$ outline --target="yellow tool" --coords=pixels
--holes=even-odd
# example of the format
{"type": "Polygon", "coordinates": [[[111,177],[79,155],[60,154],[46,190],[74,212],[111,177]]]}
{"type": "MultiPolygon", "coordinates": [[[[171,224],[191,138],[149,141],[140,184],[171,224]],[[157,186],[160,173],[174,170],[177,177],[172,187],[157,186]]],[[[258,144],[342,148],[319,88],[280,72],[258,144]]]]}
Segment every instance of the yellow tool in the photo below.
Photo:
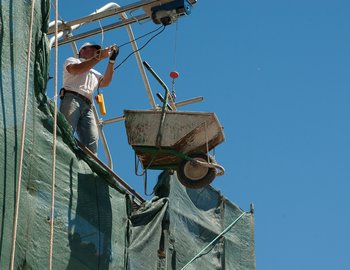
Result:
{"type": "Polygon", "coordinates": [[[97,94],[95,98],[99,106],[101,115],[105,115],[106,114],[106,110],[104,102],[103,94],[102,93],[98,93],[100,94],[97,94]]]}

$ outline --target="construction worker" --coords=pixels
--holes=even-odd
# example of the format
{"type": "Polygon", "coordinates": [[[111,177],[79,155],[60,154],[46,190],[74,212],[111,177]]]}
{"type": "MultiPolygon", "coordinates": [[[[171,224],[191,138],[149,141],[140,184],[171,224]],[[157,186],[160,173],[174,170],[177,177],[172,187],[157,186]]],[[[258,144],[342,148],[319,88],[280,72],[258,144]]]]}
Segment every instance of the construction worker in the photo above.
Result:
{"type": "Polygon", "coordinates": [[[113,77],[114,67],[114,63],[120,49],[116,45],[101,49],[100,45],[88,43],[82,45],[79,50],[79,58],[69,57],[65,62],[63,66],[63,86],[60,93],[61,101],[60,110],[64,115],[73,128],[73,132],[77,132],[80,141],[96,155],[98,143],[98,131],[92,108],[92,100],[94,91],[101,87],[105,87],[109,85],[113,77]],[[93,68],[96,64],[109,57],[104,76],[93,68]]]}

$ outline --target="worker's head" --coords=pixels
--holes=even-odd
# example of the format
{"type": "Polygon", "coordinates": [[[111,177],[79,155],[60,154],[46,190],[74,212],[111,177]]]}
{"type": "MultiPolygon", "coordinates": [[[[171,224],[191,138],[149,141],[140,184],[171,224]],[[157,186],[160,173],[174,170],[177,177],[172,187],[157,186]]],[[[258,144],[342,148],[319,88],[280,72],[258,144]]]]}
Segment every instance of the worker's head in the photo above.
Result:
{"type": "Polygon", "coordinates": [[[79,52],[79,58],[89,59],[90,58],[94,57],[97,51],[101,49],[101,46],[92,43],[86,42],[80,47],[79,52]]]}

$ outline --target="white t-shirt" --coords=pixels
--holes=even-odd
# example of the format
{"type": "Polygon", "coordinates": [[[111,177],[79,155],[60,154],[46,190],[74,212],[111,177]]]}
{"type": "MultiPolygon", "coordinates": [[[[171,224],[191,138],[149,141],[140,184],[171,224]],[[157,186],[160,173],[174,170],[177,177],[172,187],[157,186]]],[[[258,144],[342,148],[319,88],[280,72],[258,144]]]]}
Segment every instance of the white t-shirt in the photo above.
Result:
{"type": "Polygon", "coordinates": [[[63,68],[63,87],[67,90],[74,91],[92,100],[92,93],[97,89],[100,78],[103,77],[101,73],[93,69],[81,74],[72,74],[67,71],[67,66],[71,64],[78,64],[86,60],[81,58],[81,59],[70,57],[65,61],[63,68]]]}

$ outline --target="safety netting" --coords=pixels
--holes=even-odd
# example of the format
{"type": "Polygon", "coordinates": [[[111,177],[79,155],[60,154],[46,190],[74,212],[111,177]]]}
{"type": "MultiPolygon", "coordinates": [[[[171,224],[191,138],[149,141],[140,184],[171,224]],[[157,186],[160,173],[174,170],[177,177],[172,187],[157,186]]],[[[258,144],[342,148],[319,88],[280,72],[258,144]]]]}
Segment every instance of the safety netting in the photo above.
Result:
{"type": "Polygon", "coordinates": [[[128,266],[132,269],[226,269],[234,270],[255,269],[254,234],[254,222],[253,213],[247,213],[229,201],[216,190],[209,186],[201,189],[189,189],[180,184],[175,173],[171,175],[170,171],[164,171],[159,177],[154,190],[156,196],[131,215],[131,222],[130,243],[128,247],[128,266]],[[139,260],[140,257],[145,259],[139,260]]]}
{"type": "Polygon", "coordinates": [[[54,127],[54,103],[46,97],[50,51],[46,35],[48,27],[50,1],[2,0],[0,10],[0,269],[9,269],[12,262],[15,269],[47,269],[50,249],[50,223],[54,222],[52,250],[52,269],[183,269],[255,269],[254,236],[254,214],[245,212],[222,196],[219,192],[210,187],[195,190],[187,189],[180,184],[175,175],[165,170],[159,177],[154,198],[136,207],[132,196],[121,188],[111,174],[80,149],[65,118],[59,112],[57,118],[57,128],[54,220],[51,220],[53,135],[54,127]],[[24,111],[26,116],[26,126],[22,125],[24,111]],[[18,211],[16,216],[16,198],[19,198],[18,211]],[[16,197],[19,182],[21,186],[19,196],[16,197]],[[16,241],[13,241],[13,231],[16,230],[16,241]],[[15,256],[11,256],[13,249],[15,256]]]}

